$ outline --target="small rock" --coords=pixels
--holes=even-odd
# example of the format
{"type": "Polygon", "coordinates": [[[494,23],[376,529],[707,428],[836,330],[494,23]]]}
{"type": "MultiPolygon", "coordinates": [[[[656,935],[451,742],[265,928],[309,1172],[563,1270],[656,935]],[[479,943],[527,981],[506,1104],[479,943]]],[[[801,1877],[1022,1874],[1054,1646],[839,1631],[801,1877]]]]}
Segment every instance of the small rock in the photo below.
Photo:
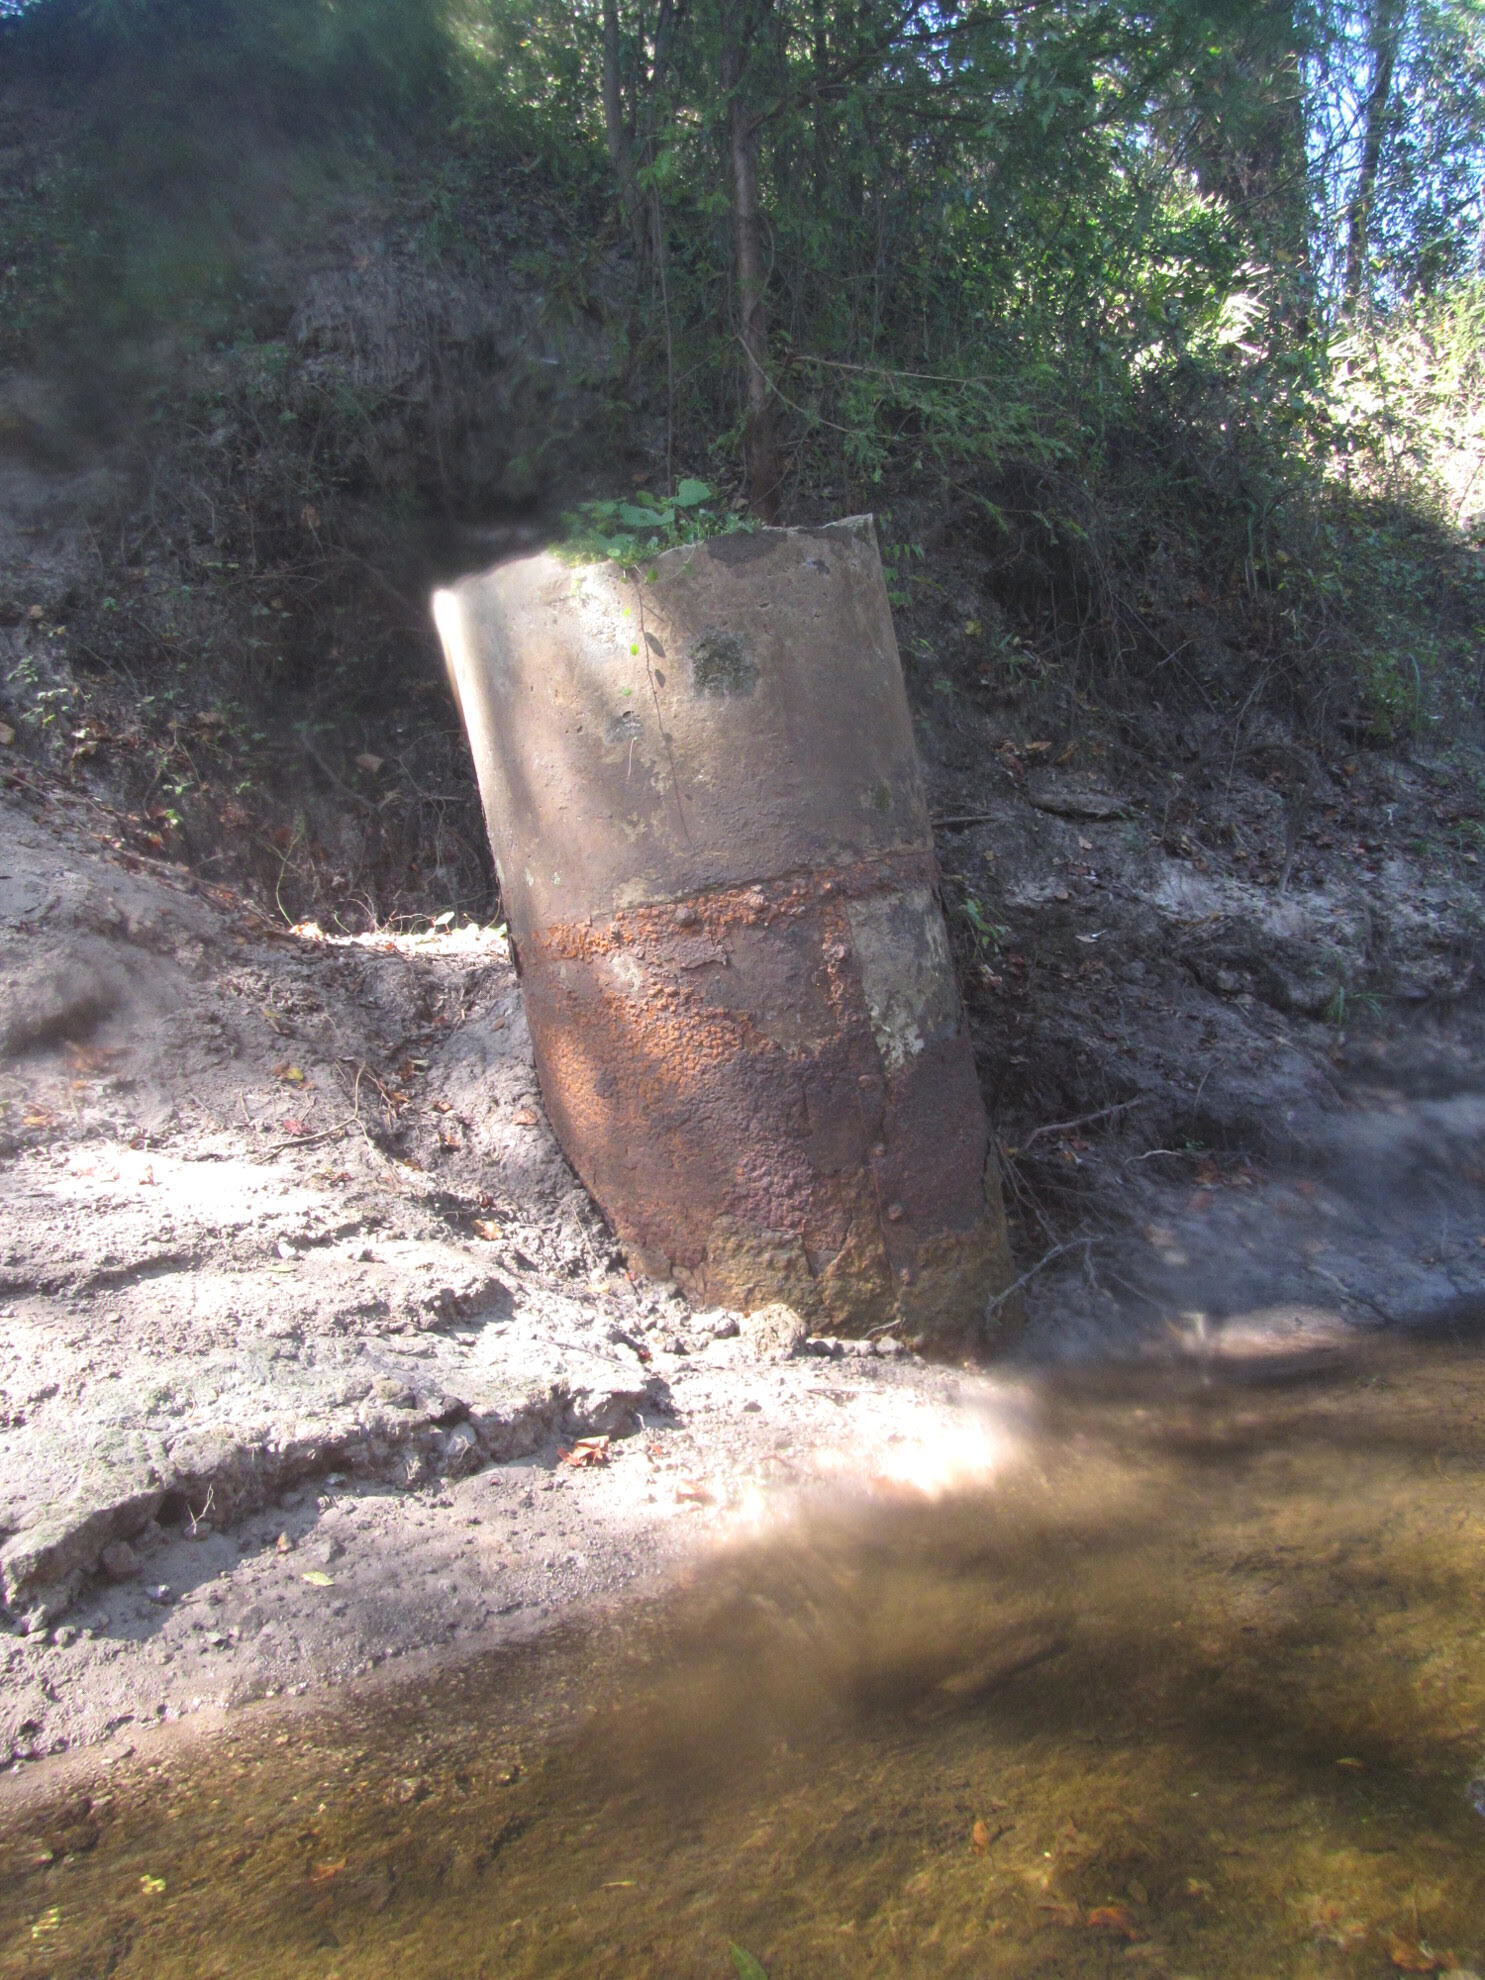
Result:
{"type": "Polygon", "coordinates": [[[60,1625],[53,1633],[53,1642],[58,1647],[65,1648],[69,1646],[76,1637],[78,1632],[70,1625],[60,1625]]]}
{"type": "Polygon", "coordinates": [[[442,1468],[448,1476],[459,1477],[479,1468],[482,1456],[478,1437],[472,1426],[461,1422],[446,1432],[442,1440],[442,1468]]]}
{"type": "Polygon", "coordinates": [[[377,1396],[391,1407],[410,1409],[417,1407],[417,1399],[413,1390],[406,1384],[394,1378],[384,1376],[376,1379],[374,1389],[377,1396]]]}
{"type": "Polygon", "coordinates": [[[159,1584],[148,1588],[147,1593],[148,1600],[158,1606],[169,1606],[174,1599],[172,1588],[169,1584],[159,1584]]]}
{"type": "Polygon", "coordinates": [[[807,1325],[792,1308],[780,1302],[765,1306],[742,1318],[739,1331],[747,1346],[758,1359],[779,1360],[788,1359],[799,1353],[807,1337],[807,1325]]]}
{"type": "Polygon", "coordinates": [[[141,1563],[133,1547],[126,1540],[115,1540],[103,1549],[100,1557],[101,1567],[112,1581],[122,1581],[130,1578],[140,1573],[141,1563]]]}
{"type": "Polygon", "coordinates": [[[712,1340],[723,1340],[739,1337],[740,1327],[737,1315],[728,1313],[724,1315],[712,1328],[711,1334],[712,1340]]]}

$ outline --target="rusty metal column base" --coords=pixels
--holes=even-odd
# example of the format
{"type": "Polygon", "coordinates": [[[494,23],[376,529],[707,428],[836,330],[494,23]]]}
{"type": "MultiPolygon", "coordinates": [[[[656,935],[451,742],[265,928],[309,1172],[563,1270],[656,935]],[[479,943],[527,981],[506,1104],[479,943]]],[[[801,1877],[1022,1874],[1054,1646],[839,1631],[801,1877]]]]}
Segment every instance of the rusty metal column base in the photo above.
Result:
{"type": "Polygon", "coordinates": [[[436,608],[476,758],[544,1094],[562,1145],[638,1264],[703,1301],[747,1310],[783,1299],[815,1329],[857,1335],[883,1329],[947,1353],[987,1346],[987,1305],[1009,1280],[1008,1248],[982,1100],[956,990],[897,652],[869,518],[814,531],[768,531],[664,554],[645,579],[532,558],[440,595],[436,608]]]}

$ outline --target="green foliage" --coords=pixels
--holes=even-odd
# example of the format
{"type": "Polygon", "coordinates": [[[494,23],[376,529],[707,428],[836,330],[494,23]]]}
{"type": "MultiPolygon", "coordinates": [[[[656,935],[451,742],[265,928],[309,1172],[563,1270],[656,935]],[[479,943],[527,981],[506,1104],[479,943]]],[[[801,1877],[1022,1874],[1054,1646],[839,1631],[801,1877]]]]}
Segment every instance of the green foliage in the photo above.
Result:
{"type": "MultiPolygon", "coordinates": [[[[1326,103],[1363,90],[1355,14],[1333,16],[1244,0],[1218,10],[1188,5],[892,8],[873,0],[845,15],[783,0],[752,16],[701,3],[661,49],[652,14],[618,0],[615,84],[635,181],[653,217],[638,304],[666,352],[674,422],[686,447],[733,471],[745,427],[721,68],[738,18],[753,20],[735,88],[755,112],[769,241],[770,387],[790,465],[786,498],[813,512],[927,503],[983,547],[993,588],[1083,682],[1239,703],[1254,692],[1304,708],[1359,701],[1382,730],[1418,721],[1438,680],[1479,674],[1472,570],[1448,552],[1422,476],[1384,498],[1345,473],[1362,442],[1336,391],[1347,363],[1328,306],[1358,154],[1344,128],[1313,175],[1308,161],[1328,130],[1326,103]]],[[[1446,269],[1428,239],[1468,242],[1485,153],[1485,118],[1442,76],[1451,61],[1473,75],[1474,15],[1416,0],[1400,90],[1435,72],[1448,103],[1413,152],[1394,120],[1377,219],[1378,268],[1446,269]],[[1427,186],[1449,209],[1425,214],[1427,186]]],[[[563,83],[593,139],[603,130],[604,48],[596,19],[563,31],[545,19],[539,33],[568,51],[563,83]]],[[[888,571],[897,604],[913,596],[905,554],[888,571]]],[[[1396,451],[1395,391],[1374,408],[1396,451]]]]}
{"type": "Polygon", "coordinates": [[[964,918],[970,928],[976,949],[982,960],[991,960],[998,955],[1003,944],[1010,938],[1009,926],[991,921],[977,897],[966,892],[960,903],[964,918]]]}
{"type": "Polygon", "coordinates": [[[765,1968],[755,1956],[736,1944],[732,1944],[729,1949],[732,1960],[740,1980],[767,1980],[765,1968]]]}
{"type": "Polygon", "coordinates": [[[1381,1014],[1381,1000],[1370,991],[1348,992],[1344,984],[1338,984],[1324,1010],[1324,1020],[1340,1034],[1364,1020],[1375,1019],[1381,1014]]]}
{"type": "Polygon", "coordinates": [[[662,499],[642,489],[629,498],[591,500],[564,516],[561,552],[571,563],[612,561],[629,568],[666,550],[757,526],[724,507],[718,507],[710,485],[695,478],[680,479],[672,496],[662,499]]]}
{"type": "Polygon", "coordinates": [[[441,0],[38,0],[4,29],[0,62],[19,102],[45,89],[60,133],[54,168],[38,187],[0,194],[0,266],[19,306],[2,334],[18,359],[37,346],[108,383],[169,367],[181,352],[230,334],[270,258],[296,233],[320,225],[347,176],[369,177],[378,158],[450,105],[452,49],[441,0]]]}
{"type": "MultiPolygon", "coordinates": [[[[777,429],[786,515],[878,511],[893,602],[906,611],[931,602],[931,540],[976,558],[1023,644],[998,648],[1002,672],[1219,706],[1343,710],[1393,735],[1481,692],[1485,628],[1485,299],[1476,254],[1485,196],[1485,30],[1476,0],[1346,0],[1315,10],[1284,0],[1027,0],[862,0],[847,10],[788,0],[567,8],[551,0],[36,0],[0,25],[7,71],[51,88],[73,119],[35,183],[0,186],[0,361],[24,367],[61,351],[109,402],[132,368],[153,411],[182,405],[182,356],[232,372],[220,403],[199,407],[255,528],[270,509],[280,545],[303,542],[298,517],[352,491],[409,520],[435,505],[474,516],[484,500],[459,412],[439,408],[446,353],[435,348],[404,402],[290,341],[276,276],[285,254],[402,177],[416,183],[415,253],[437,274],[484,280],[494,254],[538,322],[600,323],[608,351],[602,435],[644,442],[705,469],[670,495],[591,501],[566,519],[569,554],[639,566],[663,549],[746,524],[731,505],[755,413],[741,356],[732,108],[745,110],[765,239],[766,395],[777,429]],[[1361,164],[1369,53],[1394,34],[1397,78],[1382,108],[1365,280],[1352,308],[1342,278],[1361,164]],[[575,213],[592,255],[572,252],[575,213]]],[[[510,465],[502,488],[536,498],[577,444],[557,420],[510,465]]],[[[242,548],[215,519],[213,547],[225,563],[242,548]]]]}
{"type": "Polygon", "coordinates": [[[284,128],[319,135],[351,125],[380,136],[389,117],[418,119],[434,106],[445,87],[452,52],[446,6],[439,0],[35,0],[8,24],[6,56],[22,75],[63,75],[74,92],[105,78],[113,85],[119,130],[127,131],[137,98],[171,95],[178,113],[237,117],[247,104],[278,119],[284,128]],[[196,94],[179,91],[185,80],[196,94]]]}

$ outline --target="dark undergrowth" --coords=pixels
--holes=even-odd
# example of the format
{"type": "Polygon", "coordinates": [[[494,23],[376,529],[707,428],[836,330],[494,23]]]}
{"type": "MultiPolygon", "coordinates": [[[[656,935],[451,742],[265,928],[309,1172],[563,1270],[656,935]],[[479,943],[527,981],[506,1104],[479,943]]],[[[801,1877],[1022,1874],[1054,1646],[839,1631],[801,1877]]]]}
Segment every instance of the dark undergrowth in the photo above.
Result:
{"type": "MultiPolygon", "coordinates": [[[[176,0],[144,32],[137,11],[55,4],[30,42],[12,31],[0,126],[0,452],[16,529],[0,542],[0,692],[10,744],[108,796],[141,846],[244,883],[284,915],[365,924],[405,915],[496,911],[483,827],[427,607],[435,584],[548,537],[577,503],[700,477],[741,509],[747,498],[732,321],[716,211],[683,179],[667,183],[665,256],[642,255],[616,212],[607,162],[559,65],[522,83],[523,41],[499,64],[453,47],[441,9],[358,3],[316,40],[292,28],[302,10],[238,0],[211,13],[176,0]]],[[[1474,506],[1440,468],[1441,434],[1478,415],[1482,389],[1479,285],[1403,313],[1369,351],[1286,326],[1281,297],[1209,201],[1151,225],[1120,215],[1108,178],[1084,185],[1075,241],[1100,209],[1129,251],[1118,285],[1090,247],[1067,250],[1052,300],[1012,304],[1011,267],[971,240],[951,276],[912,246],[903,214],[867,352],[857,291],[828,293],[829,238],[779,214],[774,378],[785,522],[874,509],[913,693],[987,697],[1060,753],[1091,725],[1144,751],[1193,732],[1239,742],[1279,724],[1302,748],[1378,744],[1476,720],[1485,665],[1485,573],[1474,506]]]]}

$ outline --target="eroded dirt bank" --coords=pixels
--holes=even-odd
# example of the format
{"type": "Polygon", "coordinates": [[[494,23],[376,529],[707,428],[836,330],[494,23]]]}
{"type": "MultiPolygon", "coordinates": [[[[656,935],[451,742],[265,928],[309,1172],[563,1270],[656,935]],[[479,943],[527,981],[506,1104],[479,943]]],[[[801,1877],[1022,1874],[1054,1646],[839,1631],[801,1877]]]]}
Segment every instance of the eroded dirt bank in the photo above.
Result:
{"type": "Polygon", "coordinates": [[[10,1637],[0,1741],[12,1762],[122,1733],[135,1724],[360,1672],[402,1652],[519,1631],[655,1573],[765,1492],[875,1450],[881,1463],[956,1387],[951,1371],[923,1369],[886,1342],[800,1353],[630,1278],[545,1125],[510,953],[489,927],[340,941],[274,927],[226,892],[120,849],[107,812],[83,798],[28,783],[0,800],[0,915],[4,922],[3,1454],[0,1458],[0,1562],[10,1637]],[[558,1461],[586,1437],[593,1461],[558,1461]]]}
{"type": "Polygon", "coordinates": [[[1020,1355],[992,1375],[924,1366],[893,1345],[782,1341],[631,1277],[545,1125],[510,955],[498,931],[474,924],[350,938],[284,925],[229,890],[141,854],[124,820],[87,788],[14,764],[0,799],[0,1353],[0,1559],[6,1607],[0,1757],[12,1765],[95,1742],[120,1752],[140,1725],[362,1673],[400,1654],[497,1642],[670,1571],[701,1548],[841,1477],[915,1479],[975,1458],[979,1400],[1055,1361],[1132,1355],[1260,1361],[1297,1343],[1311,1356],[1364,1352],[1384,1323],[1469,1331],[1485,1308],[1478,869],[1437,822],[1460,795],[1459,762],[1375,759],[1338,772],[1334,802],[1293,830],[1261,760],[1208,785],[1201,803],[1110,775],[1039,772],[1034,737],[1000,749],[993,774],[957,768],[952,722],[920,732],[971,1017],[1002,1142],[1031,1322],[1020,1355]]]}

